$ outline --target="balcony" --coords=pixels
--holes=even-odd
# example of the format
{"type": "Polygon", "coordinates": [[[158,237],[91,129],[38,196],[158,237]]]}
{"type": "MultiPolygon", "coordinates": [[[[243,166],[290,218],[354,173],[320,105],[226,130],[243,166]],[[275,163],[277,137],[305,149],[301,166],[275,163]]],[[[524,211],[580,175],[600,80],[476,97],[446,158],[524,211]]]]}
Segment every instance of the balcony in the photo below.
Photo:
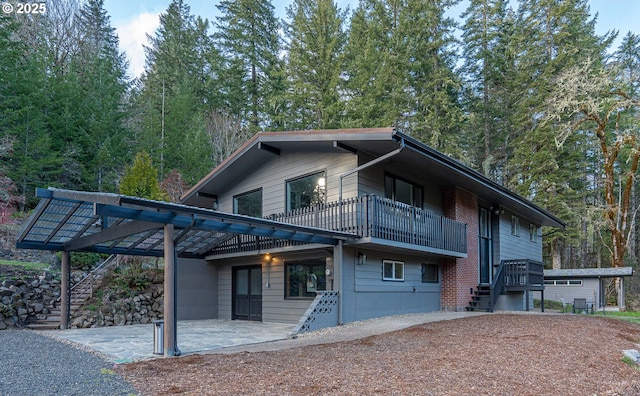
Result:
{"type": "MultiPolygon", "coordinates": [[[[338,202],[321,204],[269,216],[270,220],[310,227],[333,230],[351,233],[376,243],[387,242],[411,245],[434,252],[459,255],[467,253],[466,224],[438,215],[432,212],[373,195],[364,195],[338,202]]],[[[219,254],[271,249],[291,244],[291,242],[274,240],[258,237],[239,235],[230,239],[215,249],[214,253],[219,254]]]]}

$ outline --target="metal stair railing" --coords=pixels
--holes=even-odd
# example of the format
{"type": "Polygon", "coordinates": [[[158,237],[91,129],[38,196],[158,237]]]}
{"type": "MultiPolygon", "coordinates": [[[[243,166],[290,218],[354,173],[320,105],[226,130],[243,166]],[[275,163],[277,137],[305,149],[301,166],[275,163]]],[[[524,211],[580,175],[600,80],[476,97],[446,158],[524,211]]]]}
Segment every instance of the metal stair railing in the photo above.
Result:
{"type": "Polygon", "coordinates": [[[506,289],[505,280],[505,270],[504,272],[505,263],[503,259],[498,267],[494,275],[493,280],[490,286],[490,311],[493,312],[496,303],[499,295],[504,294],[506,289]]]}

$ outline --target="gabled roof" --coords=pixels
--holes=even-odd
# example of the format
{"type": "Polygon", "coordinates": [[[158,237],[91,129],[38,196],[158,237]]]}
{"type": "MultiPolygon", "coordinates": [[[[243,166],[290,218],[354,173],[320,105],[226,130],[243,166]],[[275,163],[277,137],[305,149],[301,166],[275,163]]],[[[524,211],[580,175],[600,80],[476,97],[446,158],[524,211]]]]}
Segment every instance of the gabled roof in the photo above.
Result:
{"type": "Polygon", "coordinates": [[[544,270],[544,278],[550,279],[559,278],[586,278],[593,277],[591,278],[604,277],[618,277],[633,276],[633,267],[615,267],[613,268],[591,268],[544,270]]]}
{"type": "Polygon", "coordinates": [[[310,150],[325,151],[329,154],[338,152],[367,153],[375,158],[390,152],[403,145],[407,148],[392,159],[409,167],[420,167],[428,170],[429,174],[442,185],[454,185],[477,194],[481,199],[493,205],[502,206],[540,225],[559,227],[564,227],[564,223],[554,215],[472,169],[415,139],[392,128],[363,128],[354,129],[272,132],[260,132],[255,135],[187,192],[183,195],[182,200],[186,204],[205,207],[211,204],[211,197],[236,182],[238,178],[249,173],[274,156],[298,150],[310,150]]]}
{"type": "Polygon", "coordinates": [[[300,226],[263,219],[224,213],[211,210],[108,193],[84,192],[49,188],[36,190],[36,196],[41,199],[33,213],[18,233],[16,246],[20,248],[59,251],[76,251],[149,256],[164,256],[164,225],[173,225],[175,232],[175,243],[176,253],[179,257],[204,258],[216,247],[228,241],[237,235],[250,235],[263,238],[293,241],[299,243],[312,243],[334,245],[340,240],[352,239],[356,236],[351,234],[300,226]]]}

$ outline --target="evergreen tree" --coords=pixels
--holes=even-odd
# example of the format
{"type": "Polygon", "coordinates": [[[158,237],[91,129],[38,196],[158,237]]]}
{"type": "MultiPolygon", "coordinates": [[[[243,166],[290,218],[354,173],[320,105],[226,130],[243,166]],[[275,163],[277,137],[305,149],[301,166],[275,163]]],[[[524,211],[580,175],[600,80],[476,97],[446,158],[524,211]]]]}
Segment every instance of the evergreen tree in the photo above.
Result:
{"type": "Polygon", "coordinates": [[[458,102],[460,83],[453,70],[456,60],[453,32],[455,25],[452,20],[444,16],[445,10],[456,2],[427,2],[419,0],[362,0],[352,19],[349,41],[347,48],[346,89],[349,101],[347,108],[347,126],[395,126],[438,149],[459,156],[458,134],[462,123],[462,112],[458,102]]]}
{"type": "Polygon", "coordinates": [[[128,66],[123,53],[119,53],[117,37],[104,8],[104,0],[89,0],[79,11],[78,16],[80,52],[73,62],[73,66],[78,76],[82,101],[81,106],[77,111],[81,116],[81,123],[79,127],[87,131],[90,143],[84,165],[87,169],[85,178],[92,189],[114,191],[116,187],[117,172],[124,164],[124,159],[129,156],[131,146],[125,124],[127,113],[125,105],[128,88],[126,70],[128,66]]]}
{"type": "Polygon", "coordinates": [[[127,167],[121,180],[119,187],[120,193],[124,195],[162,201],[167,201],[168,197],[166,193],[161,190],[158,178],[158,172],[153,166],[151,158],[149,154],[144,152],[137,153],[131,166],[127,167]]]}
{"type": "Polygon", "coordinates": [[[286,10],[291,23],[288,27],[287,34],[289,39],[287,65],[287,75],[290,82],[289,101],[291,109],[288,117],[289,129],[322,129],[339,127],[340,116],[343,112],[339,89],[344,56],[343,49],[347,38],[343,27],[347,12],[341,12],[332,0],[297,0],[286,10]]]}
{"type": "Polygon", "coordinates": [[[241,117],[243,124],[253,131],[282,129],[284,125],[285,103],[284,97],[285,89],[285,81],[282,62],[279,57],[281,49],[279,32],[281,27],[274,15],[274,8],[269,0],[222,0],[217,7],[221,13],[216,23],[217,30],[214,36],[218,47],[225,60],[222,78],[225,83],[223,91],[226,95],[226,105],[230,113],[241,117]]]}
{"type": "Polygon", "coordinates": [[[620,71],[620,78],[624,83],[628,85],[628,91],[631,96],[636,96],[640,91],[640,35],[628,32],[621,42],[620,46],[614,55],[614,62],[620,71]]]}
{"type": "Polygon", "coordinates": [[[393,47],[399,12],[399,7],[382,0],[361,0],[351,19],[345,57],[345,79],[344,90],[347,101],[344,123],[345,127],[368,127],[397,126],[403,114],[401,95],[402,88],[399,83],[402,73],[398,64],[397,48],[393,47]]]}
{"type": "Polygon", "coordinates": [[[465,20],[462,37],[464,62],[462,70],[466,85],[466,107],[468,114],[468,122],[466,126],[466,135],[472,143],[468,153],[470,164],[481,169],[484,174],[499,182],[503,182],[509,178],[505,173],[505,165],[509,156],[510,148],[508,144],[514,129],[510,122],[510,108],[515,98],[510,84],[512,80],[515,66],[513,53],[510,43],[514,30],[514,17],[504,0],[472,0],[462,16],[465,20]]]}
{"type": "Polygon", "coordinates": [[[518,10],[517,32],[513,39],[518,58],[514,89],[521,96],[514,109],[512,122],[519,134],[512,143],[514,148],[513,160],[508,166],[518,169],[510,181],[510,187],[559,216],[568,224],[567,228],[547,240],[546,252],[551,256],[554,268],[559,268],[565,257],[573,257],[577,262],[569,265],[585,266],[587,252],[571,253],[580,242],[583,225],[590,220],[583,215],[588,212],[584,195],[585,181],[578,169],[585,169],[585,159],[588,154],[587,134],[573,134],[560,146],[556,144],[557,127],[550,123],[540,123],[547,110],[545,104],[550,97],[550,88],[556,84],[555,79],[564,71],[593,59],[595,65],[602,64],[609,40],[595,35],[595,18],[591,18],[586,0],[523,0],[518,10]]]}
{"type": "Polygon", "coordinates": [[[53,67],[50,46],[47,42],[47,18],[54,13],[46,15],[17,15],[15,19],[7,15],[0,16],[0,68],[2,72],[2,79],[0,85],[0,136],[12,142],[13,150],[6,164],[6,175],[16,182],[20,194],[24,195],[28,206],[33,205],[35,188],[44,185],[59,186],[57,178],[63,172],[61,154],[52,148],[52,135],[48,127],[48,120],[56,115],[49,111],[52,89],[49,80],[53,67]]]}
{"type": "Polygon", "coordinates": [[[146,59],[145,72],[134,94],[136,111],[135,119],[137,123],[137,141],[159,164],[161,176],[172,169],[180,169],[185,179],[192,183],[205,175],[209,169],[212,148],[208,146],[204,129],[204,118],[209,106],[214,106],[220,101],[216,87],[218,58],[207,32],[208,22],[190,14],[190,7],[181,0],[174,0],[160,17],[160,25],[154,37],[149,38],[151,45],[146,48],[146,59]],[[192,168],[196,163],[201,165],[196,169],[192,168]],[[200,148],[196,153],[192,147],[200,148]]]}

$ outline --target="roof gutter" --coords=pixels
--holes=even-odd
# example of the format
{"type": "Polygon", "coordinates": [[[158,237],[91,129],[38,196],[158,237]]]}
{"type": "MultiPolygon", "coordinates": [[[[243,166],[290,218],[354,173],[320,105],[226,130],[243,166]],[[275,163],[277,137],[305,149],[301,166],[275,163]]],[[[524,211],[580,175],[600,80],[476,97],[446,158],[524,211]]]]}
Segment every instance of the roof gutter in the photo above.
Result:
{"type": "MultiPolygon", "coordinates": [[[[340,231],[343,227],[343,213],[342,209],[343,203],[343,179],[347,176],[351,175],[394,156],[400,153],[405,147],[404,137],[400,137],[400,144],[399,148],[381,156],[353,169],[339,175],[339,219],[340,231]]],[[[340,273],[338,279],[338,290],[339,294],[338,303],[338,324],[343,325],[343,279],[342,281],[343,266],[342,259],[344,256],[341,251],[340,256],[340,273]]],[[[338,247],[342,252],[342,241],[340,241],[338,247]]]]}

